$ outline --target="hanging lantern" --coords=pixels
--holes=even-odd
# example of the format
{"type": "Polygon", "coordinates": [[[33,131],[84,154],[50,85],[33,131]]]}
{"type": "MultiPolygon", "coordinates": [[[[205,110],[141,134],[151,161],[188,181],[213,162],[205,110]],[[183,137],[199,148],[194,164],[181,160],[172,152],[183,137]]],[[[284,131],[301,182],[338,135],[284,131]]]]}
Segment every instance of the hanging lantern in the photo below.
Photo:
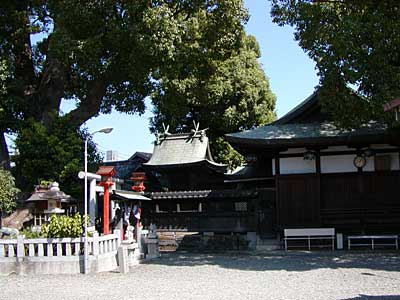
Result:
{"type": "Polygon", "coordinates": [[[133,190],[136,192],[142,192],[145,190],[144,181],[146,180],[146,176],[144,172],[133,172],[132,175],[131,179],[133,180],[133,184],[132,189],[133,190]]]}

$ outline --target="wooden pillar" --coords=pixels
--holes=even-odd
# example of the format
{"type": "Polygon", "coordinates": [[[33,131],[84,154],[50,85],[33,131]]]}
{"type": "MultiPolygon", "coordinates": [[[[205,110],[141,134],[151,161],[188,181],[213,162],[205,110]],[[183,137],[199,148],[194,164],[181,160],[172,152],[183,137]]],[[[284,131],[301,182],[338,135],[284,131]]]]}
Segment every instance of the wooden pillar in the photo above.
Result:
{"type": "Polygon", "coordinates": [[[315,153],[315,162],[316,174],[320,175],[321,173],[321,163],[320,150],[316,150],[315,153]]]}
{"type": "Polygon", "coordinates": [[[279,153],[278,151],[275,155],[274,159],[275,167],[275,175],[280,175],[280,162],[279,153]]]}
{"type": "Polygon", "coordinates": [[[104,235],[108,235],[109,233],[109,190],[108,186],[104,186],[103,206],[103,233],[104,235]]]}
{"type": "Polygon", "coordinates": [[[113,186],[114,184],[112,180],[112,177],[116,174],[115,170],[113,166],[100,166],[98,172],[97,170],[96,174],[102,176],[103,180],[98,185],[103,186],[104,190],[103,203],[103,234],[105,235],[109,234],[109,216],[110,212],[109,207],[109,188],[113,186]]]}
{"type": "Polygon", "coordinates": [[[315,164],[317,179],[318,199],[317,204],[318,202],[319,207],[317,208],[318,210],[318,226],[321,226],[322,224],[321,211],[321,207],[323,207],[322,199],[321,194],[321,158],[320,151],[318,148],[315,152],[315,164]]]}
{"type": "Polygon", "coordinates": [[[276,215],[276,220],[278,227],[279,229],[280,227],[280,212],[279,193],[279,185],[280,167],[280,163],[279,152],[278,150],[275,154],[274,158],[275,170],[275,187],[276,215]]]}

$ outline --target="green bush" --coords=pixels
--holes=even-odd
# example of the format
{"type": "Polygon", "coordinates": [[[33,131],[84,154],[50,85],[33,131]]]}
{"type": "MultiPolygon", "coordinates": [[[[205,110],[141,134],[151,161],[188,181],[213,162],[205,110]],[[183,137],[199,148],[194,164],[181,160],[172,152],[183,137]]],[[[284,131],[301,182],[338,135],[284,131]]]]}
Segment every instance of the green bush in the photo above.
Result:
{"type": "Polygon", "coordinates": [[[46,236],[43,236],[42,232],[36,232],[32,231],[32,228],[24,228],[23,230],[19,232],[19,234],[24,236],[26,240],[27,239],[32,239],[43,238],[46,236]]]}
{"type": "Polygon", "coordinates": [[[73,238],[80,237],[83,232],[84,221],[84,217],[77,213],[73,217],[69,217],[64,215],[59,216],[53,215],[51,216],[50,223],[42,226],[41,233],[44,236],[48,238],[64,238],[68,237],[73,238]]]}

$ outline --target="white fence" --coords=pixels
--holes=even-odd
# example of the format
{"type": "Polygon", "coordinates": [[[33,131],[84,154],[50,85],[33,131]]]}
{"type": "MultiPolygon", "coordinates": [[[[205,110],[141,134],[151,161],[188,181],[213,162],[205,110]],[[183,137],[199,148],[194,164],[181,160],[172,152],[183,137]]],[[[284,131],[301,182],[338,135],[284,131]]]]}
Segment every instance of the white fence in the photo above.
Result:
{"type": "MultiPolygon", "coordinates": [[[[84,238],[26,239],[22,236],[18,236],[16,239],[0,240],[0,274],[20,273],[24,274],[29,273],[46,273],[50,274],[59,273],[77,273],[81,272],[83,267],[84,245],[84,238]],[[59,266],[53,267],[58,264],[59,266]]],[[[118,247],[120,244],[120,235],[117,230],[114,234],[99,236],[96,232],[93,237],[88,237],[88,246],[89,268],[92,272],[107,271],[117,267],[117,263],[116,259],[118,247]]]]}

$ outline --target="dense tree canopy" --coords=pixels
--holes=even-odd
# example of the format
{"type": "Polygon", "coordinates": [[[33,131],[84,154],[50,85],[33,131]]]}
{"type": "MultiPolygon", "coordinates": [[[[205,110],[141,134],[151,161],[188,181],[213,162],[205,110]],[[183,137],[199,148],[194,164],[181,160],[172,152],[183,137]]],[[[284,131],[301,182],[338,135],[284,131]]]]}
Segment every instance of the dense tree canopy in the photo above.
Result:
{"type": "Polygon", "coordinates": [[[56,173],[60,176],[83,162],[76,156],[79,151],[72,144],[77,142],[81,134],[78,130],[84,122],[100,113],[109,113],[114,110],[131,114],[145,112],[144,98],[153,95],[157,113],[155,127],[161,114],[168,116],[164,109],[165,102],[178,107],[184,102],[193,104],[188,111],[202,124],[222,127],[214,136],[220,136],[224,132],[252,126],[269,120],[272,114],[268,109],[273,109],[273,97],[269,95],[268,85],[256,60],[257,46],[253,38],[245,37],[243,25],[249,18],[241,0],[138,0],[134,1],[62,0],[3,0],[0,5],[0,66],[2,73],[0,80],[0,152],[2,162],[8,155],[4,134],[11,132],[16,133],[19,153],[17,160],[17,172],[28,184],[34,177],[47,179],[56,173]],[[205,110],[212,103],[214,114],[221,114],[225,121],[203,122],[205,110]],[[64,114],[60,111],[63,100],[76,103],[76,108],[64,114]],[[254,71],[253,81],[248,71],[240,71],[241,66],[254,71]]]}
{"type": "Polygon", "coordinates": [[[400,16],[400,3],[396,0],[381,1],[365,0],[272,0],[272,15],[276,24],[294,26],[296,39],[300,45],[316,63],[323,89],[325,108],[333,112],[336,120],[344,126],[356,126],[371,119],[381,120],[385,118],[382,105],[400,96],[400,25],[398,21],[400,16]],[[354,98],[354,92],[360,96],[354,98]]]}
{"type": "Polygon", "coordinates": [[[153,130],[161,129],[163,123],[170,125],[173,131],[180,132],[189,132],[193,127],[193,121],[199,122],[202,128],[209,128],[207,133],[211,140],[212,151],[217,161],[226,163],[232,168],[243,162],[240,157],[222,138],[224,134],[241,130],[248,129],[271,122],[275,117],[274,109],[275,105],[275,95],[271,92],[267,78],[258,61],[260,54],[258,43],[254,37],[243,34],[239,40],[239,48],[231,53],[228,58],[220,58],[212,53],[202,54],[202,49],[188,49],[180,54],[180,63],[174,67],[174,77],[168,70],[164,76],[164,69],[160,69],[160,78],[162,83],[153,99],[155,110],[155,116],[152,121],[153,130]]]}

